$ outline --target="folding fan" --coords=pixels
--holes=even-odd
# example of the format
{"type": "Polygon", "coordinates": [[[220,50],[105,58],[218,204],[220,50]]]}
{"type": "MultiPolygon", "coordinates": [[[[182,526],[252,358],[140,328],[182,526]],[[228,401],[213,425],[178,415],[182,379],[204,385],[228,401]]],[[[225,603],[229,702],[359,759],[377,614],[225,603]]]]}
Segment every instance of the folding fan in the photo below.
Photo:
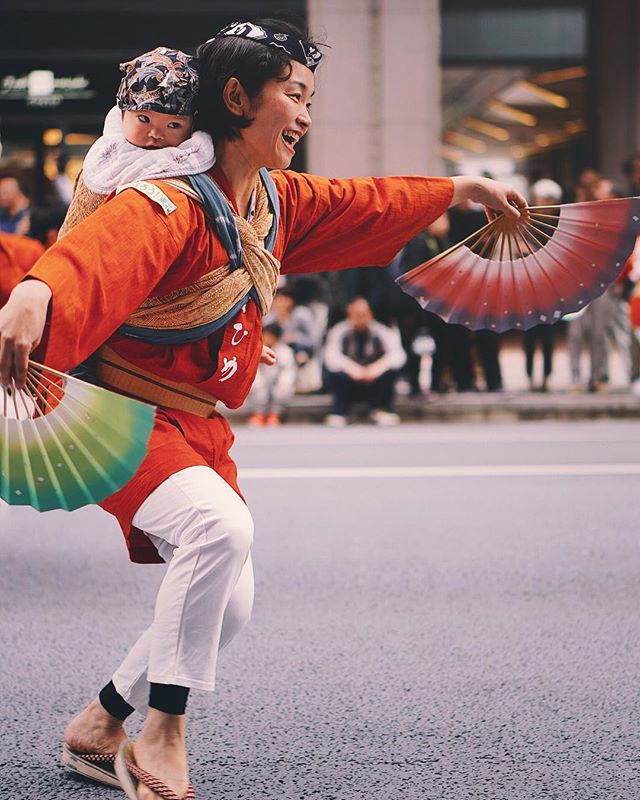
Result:
{"type": "Polygon", "coordinates": [[[474,330],[487,329],[500,332],[511,329],[525,330],[539,324],[556,322],[566,314],[579,310],[602,293],[616,278],[631,253],[640,230],[640,197],[527,208],[516,222],[501,215],[455,246],[395,280],[403,290],[417,299],[422,307],[437,314],[447,322],[460,324],[474,330]]]}
{"type": "Polygon", "coordinates": [[[30,505],[41,511],[59,508],[70,510],[98,502],[119,489],[132,477],[145,456],[154,418],[154,407],[119,395],[30,361],[25,390],[19,390],[13,385],[0,391],[0,498],[12,505],[30,505]]]}

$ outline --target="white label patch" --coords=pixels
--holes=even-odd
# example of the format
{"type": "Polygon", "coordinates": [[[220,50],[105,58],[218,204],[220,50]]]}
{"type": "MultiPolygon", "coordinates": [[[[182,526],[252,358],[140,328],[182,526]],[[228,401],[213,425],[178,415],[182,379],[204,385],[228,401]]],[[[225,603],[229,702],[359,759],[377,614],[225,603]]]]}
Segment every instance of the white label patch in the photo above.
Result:
{"type": "Polygon", "coordinates": [[[130,183],[117,187],[116,194],[118,194],[124,190],[130,188],[135,189],[144,194],[161,207],[165,214],[168,215],[176,210],[177,206],[169,199],[159,187],[146,181],[138,181],[130,183]]]}

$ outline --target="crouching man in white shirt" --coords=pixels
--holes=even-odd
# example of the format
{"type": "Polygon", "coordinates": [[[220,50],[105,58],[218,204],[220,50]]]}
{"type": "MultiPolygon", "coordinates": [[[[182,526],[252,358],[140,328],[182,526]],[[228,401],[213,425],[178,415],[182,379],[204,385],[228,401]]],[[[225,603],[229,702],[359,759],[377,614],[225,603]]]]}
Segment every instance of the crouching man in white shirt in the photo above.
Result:
{"type": "Polygon", "coordinates": [[[333,397],[332,411],[325,420],[328,426],[341,427],[348,424],[350,412],[354,403],[365,403],[368,407],[370,419],[378,425],[386,426],[398,424],[400,418],[392,411],[396,373],[405,363],[406,357],[398,332],[376,321],[366,299],[359,297],[351,301],[347,307],[347,318],[333,327],[328,333],[325,350],[325,365],[328,370],[333,397]]]}

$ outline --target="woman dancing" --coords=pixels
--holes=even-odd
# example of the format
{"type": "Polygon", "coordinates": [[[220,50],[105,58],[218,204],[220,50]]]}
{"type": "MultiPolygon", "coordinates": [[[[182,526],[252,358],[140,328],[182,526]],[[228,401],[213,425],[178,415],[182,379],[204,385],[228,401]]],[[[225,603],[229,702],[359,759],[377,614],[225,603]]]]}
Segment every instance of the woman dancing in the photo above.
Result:
{"type": "Polygon", "coordinates": [[[388,263],[402,245],[458,201],[470,199],[517,219],[526,201],[510,187],[485,179],[404,177],[333,180],[286,171],[298,143],[311,127],[310,106],[320,53],[304,31],[283,20],[261,20],[230,25],[199,48],[200,91],[198,125],[213,137],[217,162],[209,172],[185,181],[139,182],[112,197],[43,256],[0,311],[0,381],[23,387],[30,353],[52,367],[66,371],[100,348],[98,376],[100,384],[158,405],[148,453],[132,481],[101,505],[119,520],[133,561],[167,561],[153,620],[96,698],[70,722],[65,734],[66,749],[80,769],[113,782],[114,753],[117,776],[131,800],[167,800],[195,796],[189,781],[185,740],[187,695],[190,689],[214,690],[217,655],[249,619],[254,592],[250,552],[254,525],[239,490],[229,451],[233,438],[226,420],[214,409],[218,400],[235,409],[246,400],[261,354],[261,318],[270,307],[279,273],[299,273],[388,263]],[[122,723],[136,709],[146,716],[136,743],[127,742],[122,723]]]}

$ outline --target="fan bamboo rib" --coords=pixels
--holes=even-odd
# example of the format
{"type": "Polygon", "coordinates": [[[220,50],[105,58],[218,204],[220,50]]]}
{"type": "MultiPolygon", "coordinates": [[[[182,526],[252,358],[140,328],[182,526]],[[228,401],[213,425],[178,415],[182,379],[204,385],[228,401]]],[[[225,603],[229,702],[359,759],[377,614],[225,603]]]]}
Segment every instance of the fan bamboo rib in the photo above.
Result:
{"type": "MultiPolygon", "coordinates": [[[[77,469],[62,443],[57,432],[48,420],[48,415],[42,413],[41,416],[51,438],[51,440],[55,445],[59,454],[64,460],[68,468],[76,481],[77,486],[84,495],[88,503],[91,503],[91,496],[87,489],[84,480],[77,469]]],[[[38,395],[48,409],[52,412],[54,411],[50,404],[42,394],[38,391],[38,395]]],[[[59,418],[58,423],[66,430],[65,422],[59,418]]],[[[45,463],[48,463],[52,467],[51,463],[47,455],[45,455],[45,463]]],[[[71,435],[73,441],[74,447],[76,446],[77,438],[71,435]]],[[[39,433],[34,425],[34,431],[39,439],[39,433]]]]}

